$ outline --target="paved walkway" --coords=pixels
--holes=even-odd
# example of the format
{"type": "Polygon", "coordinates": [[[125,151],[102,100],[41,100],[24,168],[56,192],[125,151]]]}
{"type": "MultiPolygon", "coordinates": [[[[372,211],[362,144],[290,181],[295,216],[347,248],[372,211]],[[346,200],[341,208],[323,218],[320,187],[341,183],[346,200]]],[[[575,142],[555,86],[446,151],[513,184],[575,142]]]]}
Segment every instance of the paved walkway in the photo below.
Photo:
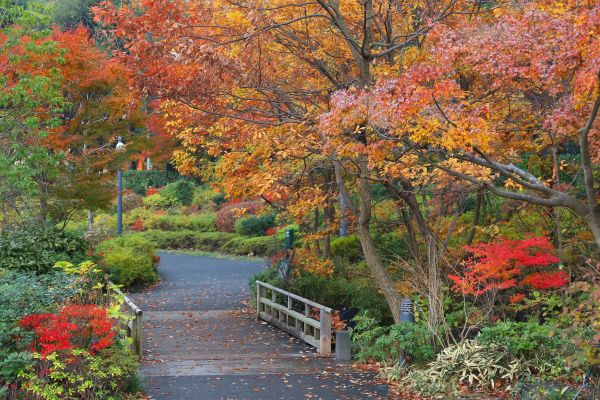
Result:
{"type": "Polygon", "coordinates": [[[362,399],[383,399],[388,390],[385,386],[370,383],[372,376],[352,371],[348,365],[336,365],[333,359],[318,356],[312,348],[265,323],[258,322],[246,303],[250,297],[247,280],[264,267],[262,262],[239,261],[172,253],[162,253],[159,268],[162,282],[151,291],[136,294],[131,297],[144,311],[144,353],[141,370],[147,393],[155,400],[198,399],[202,400],[225,399],[237,400],[362,399]]]}

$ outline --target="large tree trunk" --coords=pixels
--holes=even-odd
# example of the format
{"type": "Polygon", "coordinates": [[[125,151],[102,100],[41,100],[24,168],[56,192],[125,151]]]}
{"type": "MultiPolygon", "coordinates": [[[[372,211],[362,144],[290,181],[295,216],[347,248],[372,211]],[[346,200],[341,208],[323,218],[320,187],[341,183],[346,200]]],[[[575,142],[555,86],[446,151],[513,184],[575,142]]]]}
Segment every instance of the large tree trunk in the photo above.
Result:
{"type": "Polygon", "coordinates": [[[391,278],[386,267],[381,260],[370,232],[371,210],[371,193],[369,181],[369,170],[367,157],[363,155],[359,157],[358,163],[360,168],[359,187],[358,198],[359,202],[358,206],[353,203],[348,190],[344,182],[342,171],[342,167],[338,161],[335,162],[336,180],[339,186],[340,194],[349,210],[356,216],[356,229],[361,245],[362,250],[367,264],[378,287],[382,291],[391,311],[395,323],[400,323],[400,309],[402,297],[396,289],[395,283],[391,278]]]}

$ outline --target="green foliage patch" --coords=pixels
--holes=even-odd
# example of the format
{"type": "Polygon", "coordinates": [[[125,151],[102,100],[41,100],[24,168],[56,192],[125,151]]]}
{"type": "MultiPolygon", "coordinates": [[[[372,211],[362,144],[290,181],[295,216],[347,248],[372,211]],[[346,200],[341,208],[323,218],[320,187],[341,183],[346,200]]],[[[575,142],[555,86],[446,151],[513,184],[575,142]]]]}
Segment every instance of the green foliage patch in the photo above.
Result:
{"type": "Polygon", "coordinates": [[[97,254],[101,256],[102,260],[101,264],[110,275],[113,282],[128,287],[136,285],[143,285],[151,283],[157,280],[158,276],[154,264],[154,246],[152,242],[138,235],[126,235],[102,242],[97,248],[97,254]]]}
{"type": "Polygon", "coordinates": [[[235,232],[240,235],[251,236],[264,236],[267,229],[275,226],[275,214],[266,214],[268,215],[253,216],[255,215],[248,216],[238,219],[235,223],[235,232]]]}
{"type": "Polygon", "coordinates": [[[176,199],[179,204],[187,206],[191,204],[193,199],[195,186],[194,183],[188,180],[178,180],[178,181],[171,183],[164,187],[161,191],[161,195],[165,197],[172,197],[176,199]]]}
{"type": "Polygon", "coordinates": [[[163,187],[176,180],[180,177],[176,172],[170,171],[153,170],[147,171],[129,170],[124,172],[124,186],[126,189],[130,189],[140,195],[145,195],[147,188],[153,187],[154,188],[158,188],[163,187]]]}
{"type": "Polygon", "coordinates": [[[25,271],[34,271],[40,273],[46,272],[58,261],[69,261],[75,263],[85,260],[88,245],[81,235],[69,232],[50,226],[32,226],[21,228],[17,231],[0,233],[0,268],[25,271]]]}
{"type": "Polygon", "coordinates": [[[363,254],[361,245],[359,240],[356,235],[351,235],[347,236],[334,238],[331,242],[331,253],[333,257],[342,259],[348,262],[353,263],[358,262],[363,259],[363,254]]]}

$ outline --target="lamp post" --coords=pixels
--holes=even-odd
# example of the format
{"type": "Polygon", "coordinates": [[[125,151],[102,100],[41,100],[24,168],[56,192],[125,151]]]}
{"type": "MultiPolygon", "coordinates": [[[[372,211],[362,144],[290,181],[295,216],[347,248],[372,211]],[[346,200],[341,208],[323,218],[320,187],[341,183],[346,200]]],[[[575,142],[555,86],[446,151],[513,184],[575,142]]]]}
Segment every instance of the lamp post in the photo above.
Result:
{"type": "MultiPolygon", "coordinates": [[[[121,165],[120,160],[120,154],[117,154],[117,180],[118,186],[117,209],[117,235],[121,236],[123,231],[122,214],[122,194],[123,190],[122,173],[121,165]]],[[[118,136],[118,141],[115,147],[117,153],[121,153],[125,150],[125,146],[122,141],[122,136],[118,136]]]]}

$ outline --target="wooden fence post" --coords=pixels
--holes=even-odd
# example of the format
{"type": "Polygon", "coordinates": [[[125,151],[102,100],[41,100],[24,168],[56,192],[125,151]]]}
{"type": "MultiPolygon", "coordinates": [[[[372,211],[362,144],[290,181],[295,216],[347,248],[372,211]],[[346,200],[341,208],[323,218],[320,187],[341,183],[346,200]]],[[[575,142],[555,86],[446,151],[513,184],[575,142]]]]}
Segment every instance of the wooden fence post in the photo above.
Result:
{"type": "Polygon", "coordinates": [[[331,355],[332,326],[332,320],[331,313],[324,309],[320,309],[320,344],[319,353],[323,355],[331,355]]]}
{"type": "Polygon", "coordinates": [[[134,336],[135,352],[140,358],[142,355],[142,321],[143,315],[141,311],[141,309],[137,314],[134,319],[135,332],[134,336]]]}
{"type": "Polygon", "coordinates": [[[262,286],[260,285],[259,281],[256,281],[256,289],[257,295],[256,299],[257,305],[256,304],[257,310],[257,318],[260,319],[261,299],[262,286]]]}

